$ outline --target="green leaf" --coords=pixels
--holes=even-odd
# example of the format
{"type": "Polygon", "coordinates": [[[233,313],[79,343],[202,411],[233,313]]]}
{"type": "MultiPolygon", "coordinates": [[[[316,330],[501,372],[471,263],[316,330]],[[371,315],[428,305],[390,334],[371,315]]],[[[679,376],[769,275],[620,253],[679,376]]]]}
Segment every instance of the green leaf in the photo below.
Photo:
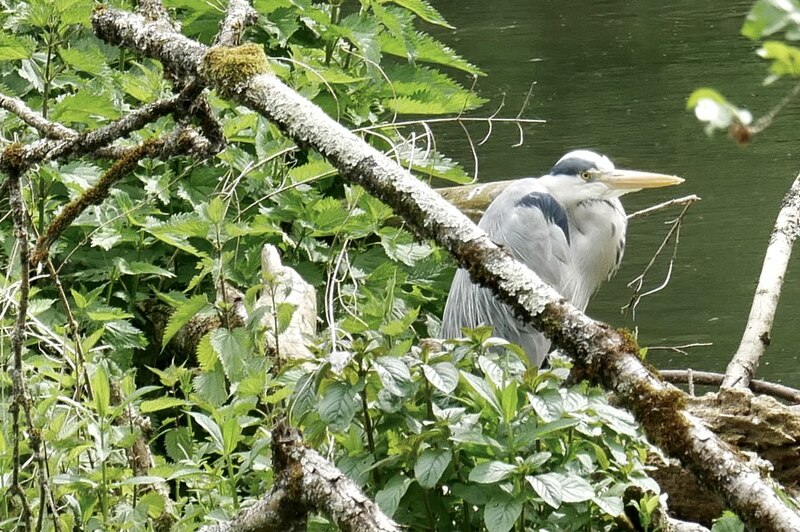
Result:
{"type": "Polygon", "coordinates": [[[587,480],[573,474],[562,475],[560,483],[562,492],[562,501],[568,503],[575,503],[587,501],[595,497],[594,490],[587,480]]]}
{"type": "Polygon", "coordinates": [[[377,492],[375,496],[375,501],[381,509],[387,516],[392,517],[398,507],[400,502],[413,481],[402,474],[398,473],[387,482],[382,489],[377,492]]]}
{"type": "Polygon", "coordinates": [[[95,48],[80,49],[76,48],[63,49],[63,48],[59,50],[59,55],[64,62],[75,70],[81,71],[96,76],[101,74],[105,69],[106,64],[105,57],[99,49],[95,48]]]}
{"type": "Polygon", "coordinates": [[[24,59],[29,59],[32,55],[35,48],[35,41],[28,36],[17,37],[4,31],[0,35],[0,61],[10,61],[24,59]]]}
{"type": "Polygon", "coordinates": [[[717,91],[711,88],[705,87],[694,90],[687,100],[686,106],[687,110],[693,110],[702,99],[708,99],[720,104],[728,104],[728,100],[717,91]]]}
{"type": "Polygon", "coordinates": [[[216,351],[211,344],[211,333],[214,331],[211,331],[202,337],[197,347],[196,356],[200,367],[204,372],[208,372],[212,371],[219,361],[219,358],[216,351]]]}
{"type": "Polygon", "coordinates": [[[111,97],[106,93],[82,88],[77,92],[62,99],[54,105],[51,119],[66,123],[89,124],[93,125],[120,117],[120,113],[115,107],[111,97]]]}
{"type": "Polygon", "coordinates": [[[210,308],[207,296],[203,293],[192,297],[187,301],[178,306],[171,315],[163,334],[162,343],[162,348],[166,346],[176,333],[196,315],[202,311],[210,308]]]}
{"type": "Polygon", "coordinates": [[[378,37],[382,52],[407,59],[439,64],[464,71],[474,75],[485,75],[479,68],[464,59],[450,48],[429,35],[424,33],[411,30],[407,32],[403,39],[395,37],[388,33],[383,33],[378,37]]]}
{"type": "Polygon", "coordinates": [[[290,324],[293,316],[297,308],[297,305],[286,302],[278,303],[277,310],[277,334],[281,334],[286,331],[290,324]]]}
{"type": "Polygon", "coordinates": [[[418,316],[420,308],[416,307],[406,312],[400,319],[391,321],[380,326],[379,331],[391,337],[396,337],[409,331],[413,323],[418,316]]]}
{"type": "Polygon", "coordinates": [[[512,380],[506,385],[501,394],[501,403],[504,419],[507,421],[511,421],[517,415],[518,399],[518,384],[512,380]]]}
{"type": "Polygon", "coordinates": [[[154,275],[171,279],[175,277],[175,273],[150,263],[134,261],[130,262],[121,257],[115,258],[115,264],[120,273],[126,275],[154,275]]]}
{"type": "Polygon", "coordinates": [[[331,430],[338,431],[345,430],[350,424],[355,413],[356,409],[355,393],[350,385],[340,382],[333,382],[327,386],[317,407],[321,420],[327,424],[331,430]]]}
{"type": "Polygon", "coordinates": [[[470,481],[484,484],[488,484],[498,482],[510,477],[516,470],[516,466],[498,461],[481,462],[471,470],[469,476],[470,481]]]}
{"type": "Polygon", "coordinates": [[[431,366],[426,364],[421,365],[423,372],[426,378],[432,385],[445,394],[450,394],[455,390],[458,384],[459,376],[458,370],[455,365],[449,362],[441,362],[431,366]]]}
{"type": "Polygon", "coordinates": [[[405,8],[414,13],[419,17],[429,23],[451,29],[455,28],[449,25],[442,15],[426,0],[390,0],[394,3],[405,8]]]}
{"type": "Polygon", "coordinates": [[[208,434],[216,452],[221,453],[223,452],[224,446],[222,431],[217,423],[213,419],[206,415],[198,412],[188,412],[188,415],[192,417],[198,425],[200,425],[208,434]]]}
{"type": "Polygon", "coordinates": [[[100,417],[107,416],[110,405],[110,387],[108,374],[104,363],[99,363],[94,369],[90,377],[91,387],[96,411],[100,417]]]}
{"type": "Polygon", "coordinates": [[[561,476],[553,473],[545,473],[540,475],[530,476],[525,476],[525,479],[543,501],[554,509],[558,509],[562,504],[561,476]]]}
{"type": "Polygon", "coordinates": [[[385,356],[374,359],[373,367],[376,371],[385,389],[390,393],[396,396],[403,397],[407,396],[412,392],[411,381],[411,375],[408,367],[401,359],[396,357],[385,356]]]}
{"type": "Polygon", "coordinates": [[[489,532],[507,532],[513,528],[522,511],[523,505],[523,501],[502,492],[493,495],[484,508],[484,522],[489,532]]]}
{"type": "Polygon", "coordinates": [[[211,344],[216,352],[228,379],[233,382],[239,382],[246,374],[246,362],[250,355],[252,347],[250,338],[247,332],[244,328],[237,328],[232,330],[219,328],[215,330],[211,333],[211,344]]]}
{"type": "Polygon", "coordinates": [[[193,388],[197,394],[211,405],[217,407],[223,404],[228,399],[228,392],[225,378],[225,374],[220,363],[217,363],[211,371],[207,371],[196,376],[193,380],[193,388]]]}
{"type": "Polygon", "coordinates": [[[172,408],[187,406],[191,404],[190,402],[180,399],[172,397],[160,397],[160,398],[152,400],[143,401],[140,406],[140,412],[143,414],[150,413],[172,408]]]}
{"type": "Polygon", "coordinates": [[[410,266],[415,266],[416,262],[429,256],[434,251],[429,244],[417,242],[409,232],[399,228],[389,227],[384,227],[379,232],[381,240],[381,244],[388,257],[394,260],[410,266]]]}
{"type": "Polygon", "coordinates": [[[795,0],[758,0],[752,6],[740,31],[745,37],[756,40],[787,29],[787,39],[797,39],[798,25],[797,21],[800,16],[800,7],[795,0]]]}
{"type": "Polygon", "coordinates": [[[178,427],[167,431],[164,440],[165,448],[168,456],[175,462],[179,462],[192,457],[195,443],[188,427],[178,427]]]}
{"type": "Polygon", "coordinates": [[[451,461],[452,457],[451,451],[447,449],[426,449],[419,457],[414,466],[415,476],[421,487],[429,489],[435,487],[444,472],[451,461]]]}
{"type": "Polygon", "coordinates": [[[204,210],[208,221],[212,224],[219,225],[224,220],[226,209],[226,204],[219,196],[215,196],[209,201],[204,210]]]}
{"type": "Polygon", "coordinates": [[[745,528],[743,523],[736,515],[729,511],[725,511],[719,519],[715,520],[711,529],[712,532],[744,532],[745,528]]]}
{"type": "Polygon", "coordinates": [[[222,430],[223,448],[225,456],[233,453],[241,439],[242,433],[242,427],[235,417],[229,417],[224,420],[221,430],[222,430]]]}
{"type": "Polygon", "coordinates": [[[621,497],[613,496],[603,496],[601,497],[593,497],[592,500],[602,511],[611,516],[614,517],[621,515],[624,510],[624,502],[621,497]]]}
{"type": "Polygon", "coordinates": [[[494,409],[496,413],[502,415],[502,409],[498,401],[493,392],[485,380],[468,372],[461,370],[460,373],[462,377],[472,389],[494,409]]]}

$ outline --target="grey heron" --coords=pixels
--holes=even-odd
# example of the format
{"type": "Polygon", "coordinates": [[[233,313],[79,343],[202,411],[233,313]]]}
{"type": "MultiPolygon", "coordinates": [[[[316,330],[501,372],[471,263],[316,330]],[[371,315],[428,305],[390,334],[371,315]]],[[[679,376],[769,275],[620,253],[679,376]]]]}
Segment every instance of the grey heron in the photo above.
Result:
{"type": "MultiPolygon", "coordinates": [[[[578,308],[585,310],[590,297],[618,268],[624,251],[627,219],[619,197],[638,190],[679,184],[684,180],[676,176],[638,171],[617,169],[607,157],[587,150],[575,150],[564,155],[547,174],[539,178],[526,178],[515,181],[494,199],[479,222],[479,226],[498,244],[505,247],[517,259],[525,264],[578,308]]],[[[533,327],[517,319],[510,307],[499,301],[491,291],[472,282],[467,271],[459,269],[454,278],[445,307],[440,336],[445,339],[461,337],[461,327],[473,328],[483,324],[493,326],[495,335],[522,346],[533,366],[541,367],[550,347],[550,341],[533,327]]]]}

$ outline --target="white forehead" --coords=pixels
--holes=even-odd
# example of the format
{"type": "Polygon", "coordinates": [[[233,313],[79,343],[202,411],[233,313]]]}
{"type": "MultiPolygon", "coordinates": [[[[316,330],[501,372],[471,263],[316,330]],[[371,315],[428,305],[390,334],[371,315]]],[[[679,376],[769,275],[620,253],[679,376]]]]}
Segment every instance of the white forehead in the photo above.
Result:
{"type": "Polygon", "coordinates": [[[556,164],[557,165],[562,162],[569,159],[578,159],[588,161],[594,164],[599,170],[606,171],[611,171],[615,169],[614,164],[605,156],[589,150],[574,150],[564,155],[556,164]]]}

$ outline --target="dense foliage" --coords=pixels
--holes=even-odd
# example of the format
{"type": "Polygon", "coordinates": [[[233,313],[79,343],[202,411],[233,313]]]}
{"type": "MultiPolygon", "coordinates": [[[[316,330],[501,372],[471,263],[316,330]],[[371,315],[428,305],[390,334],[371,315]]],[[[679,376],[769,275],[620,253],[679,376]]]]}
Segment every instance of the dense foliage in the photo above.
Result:
{"type": "MultiPolygon", "coordinates": [[[[355,479],[394,519],[415,529],[505,531],[515,527],[543,530],[612,529],[627,503],[645,526],[659,494],[643,465],[648,448],[629,415],[609,405],[601,393],[585,385],[565,386],[566,365],[557,359],[552,370],[525,369],[524,355],[480,329],[438,352],[419,340],[434,334],[453,268],[443,251],[414,239],[387,207],[357,187],[345,185],[322,157],[299,147],[260,116],[211,93],[210,98],[229,144],[213,161],[181,157],[143,162],[101,203],[84,211],[52,247],[53,271],[37,272],[31,295],[22,375],[32,401],[31,425],[12,426],[10,337],[19,297],[19,252],[10,217],[0,219],[2,302],[0,352],[0,525],[9,529],[21,523],[19,497],[8,490],[18,469],[24,498],[44,529],[149,529],[158,518],[186,530],[216,519],[226,519],[270,490],[273,478],[269,430],[284,416],[303,429],[305,439],[355,479]],[[257,295],[268,282],[261,273],[260,254],[265,242],[279,247],[285,260],[319,291],[321,325],[313,359],[278,364],[268,356],[257,295]],[[195,353],[177,351],[169,341],[195,315],[228,316],[226,286],[240,289],[248,318],[238,327],[226,322],[203,337],[195,353]],[[151,418],[154,429],[147,443],[156,463],[145,475],[133,474],[128,455],[142,428],[121,421],[128,405],[151,418]],[[43,437],[46,469],[31,456],[31,434],[43,437]],[[174,311],[163,331],[152,318],[158,304],[174,311]],[[48,509],[41,483],[51,488],[55,506],[48,509]],[[170,497],[146,488],[166,482],[170,497]]],[[[484,101],[455,79],[481,75],[479,69],[424,32],[425,25],[448,25],[427,0],[360,1],[256,0],[259,22],[247,32],[247,40],[263,45],[278,76],[370,142],[400,159],[423,179],[469,180],[463,169],[436,151],[425,116],[451,116],[479,107],[484,101]]],[[[105,45],[90,33],[91,0],[6,1],[0,19],[0,92],[20,98],[45,117],[81,131],[91,130],[172,93],[159,64],[105,45]]],[[[86,157],[42,164],[24,176],[24,195],[33,236],[42,234],[67,203],[85,193],[112,163],[86,157]]],[[[211,45],[224,12],[214,2],[164,1],[187,34],[211,45]]],[[[40,134],[9,112],[0,114],[2,141],[34,142],[40,134]]],[[[160,136],[176,127],[175,118],[163,117],[122,142],[125,146],[160,136]]],[[[285,325],[294,308],[283,306],[273,319],[285,325]]],[[[321,516],[313,528],[329,528],[321,516]]]]}

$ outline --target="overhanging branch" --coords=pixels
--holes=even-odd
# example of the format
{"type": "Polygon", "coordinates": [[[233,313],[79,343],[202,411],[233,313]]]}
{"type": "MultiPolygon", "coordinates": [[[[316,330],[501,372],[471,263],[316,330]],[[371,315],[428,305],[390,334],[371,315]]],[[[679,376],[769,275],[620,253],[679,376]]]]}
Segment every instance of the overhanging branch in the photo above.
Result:
{"type": "Polygon", "coordinates": [[[200,77],[224,95],[272,120],[301,145],[313,147],[331,162],[346,180],[360,185],[393,208],[423,238],[431,238],[454,255],[476,281],[491,288],[525,320],[531,322],[574,358],[578,371],[615,393],[636,417],[652,441],[674,457],[679,458],[727,501],[750,527],[767,530],[800,530],[800,517],[782,503],[769,483],[695,418],[684,411],[684,394],[653,375],[637,357],[638,348],[627,335],[587,317],[501,248],[454,207],[383,154],[362,141],[265,70],[268,62],[256,53],[257,47],[247,46],[239,50],[218,50],[211,56],[206,47],[179,34],[162,24],[149,24],[142,17],[126,12],[108,8],[96,11],[93,18],[94,31],[107,42],[128,47],[162,61],[170,71],[200,77]]]}

